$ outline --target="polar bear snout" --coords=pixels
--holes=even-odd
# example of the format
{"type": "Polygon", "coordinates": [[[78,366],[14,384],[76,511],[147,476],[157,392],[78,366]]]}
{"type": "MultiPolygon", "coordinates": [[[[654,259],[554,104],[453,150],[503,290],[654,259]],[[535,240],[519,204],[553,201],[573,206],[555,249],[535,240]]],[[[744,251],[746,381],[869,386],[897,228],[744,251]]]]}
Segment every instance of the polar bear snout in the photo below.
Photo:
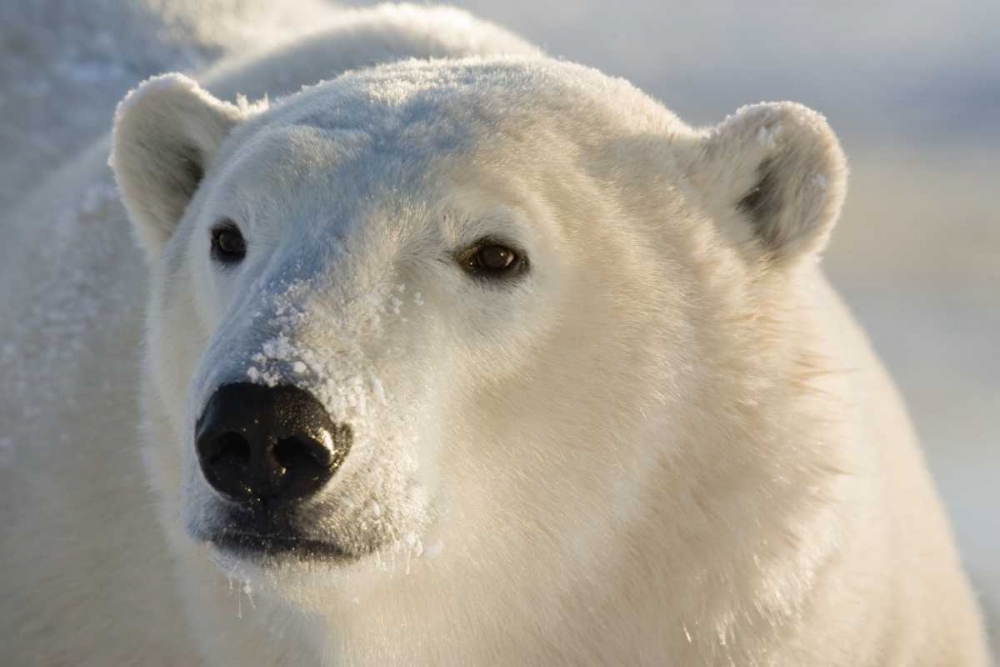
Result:
{"type": "Polygon", "coordinates": [[[320,402],[310,393],[294,386],[284,385],[270,387],[246,383],[223,385],[212,395],[196,425],[196,450],[204,478],[213,489],[229,500],[243,505],[276,504],[293,504],[305,500],[323,488],[340,466],[351,446],[352,432],[349,426],[335,423],[320,402]]]}

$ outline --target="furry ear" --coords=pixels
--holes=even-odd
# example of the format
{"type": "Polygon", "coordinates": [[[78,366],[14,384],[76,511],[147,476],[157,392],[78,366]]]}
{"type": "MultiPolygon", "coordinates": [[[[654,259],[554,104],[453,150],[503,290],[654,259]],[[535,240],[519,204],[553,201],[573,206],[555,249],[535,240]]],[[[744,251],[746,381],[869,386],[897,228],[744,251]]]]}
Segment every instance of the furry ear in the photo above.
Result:
{"type": "Polygon", "coordinates": [[[739,243],[746,244],[773,261],[786,261],[817,253],[824,248],[840,211],[846,191],[847,169],[845,157],[837,139],[823,116],[799,104],[783,102],[752,105],[742,108],[702,136],[694,148],[688,171],[689,177],[699,191],[707,194],[708,206],[728,235],[739,243]]]}
{"type": "Polygon", "coordinates": [[[110,164],[115,174],[123,200],[141,241],[149,253],[155,252],[168,239],[198,187],[219,146],[230,131],[243,119],[244,113],[239,107],[216,99],[188,77],[177,74],[168,74],[149,79],[127,95],[117,108],[113,129],[110,164]]]}

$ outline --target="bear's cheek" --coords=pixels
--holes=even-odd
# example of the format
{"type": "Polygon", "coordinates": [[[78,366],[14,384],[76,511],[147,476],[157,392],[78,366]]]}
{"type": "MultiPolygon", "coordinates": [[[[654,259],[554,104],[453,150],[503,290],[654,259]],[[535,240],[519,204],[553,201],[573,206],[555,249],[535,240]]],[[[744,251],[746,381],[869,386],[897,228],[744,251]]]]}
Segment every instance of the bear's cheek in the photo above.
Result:
{"type": "Polygon", "coordinates": [[[198,365],[198,361],[208,341],[208,335],[196,316],[196,306],[185,277],[170,284],[158,278],[147,320],[149,343],[147,362],[150,366],[157,410],[168,417],[174,430],[178,436],[186,432],[188,425],[187,395],[198,365]]]}

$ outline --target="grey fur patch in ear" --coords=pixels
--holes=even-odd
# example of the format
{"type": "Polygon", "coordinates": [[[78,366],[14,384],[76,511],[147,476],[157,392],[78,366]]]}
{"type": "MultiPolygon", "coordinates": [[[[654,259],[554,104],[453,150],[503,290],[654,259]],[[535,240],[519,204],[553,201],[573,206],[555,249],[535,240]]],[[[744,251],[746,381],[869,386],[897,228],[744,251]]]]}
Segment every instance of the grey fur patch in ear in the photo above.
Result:
{"type": "Polygon", "coordinates": [[[115,173],[124,202],[139,237],[148,252],[155,252],[169,237],[198,188],[219,146],[234,126],[244,119],[244,109],[216,99],[188,77],[175,73],[148,79],[120,103],[115,116],[110,164],[115,173]]]}
{"type": "Polygon", "coordinates": [[[765,160],[758,168],[759,179],[753,187],[737,204],[738,209],[752,219],[757,226],[761,237],[770,246],[777,246],[780,240],[775,230],[768,227],[768,221],[774,219],[781,209],[780,189],[776,181],[775,171],[771,160],[765,160]]]}
{"type": "Polygon", "coordinates": [[[690,165],[691,176],[708,201],[709,207],[730,238],[758,249],[772,259],[786,260],[819,252],[825,245],[838,216],[846,190],[847,162],[834,133],[821,115],[801,105],[784,102],[753,105],[742,108],[703,136],[690,165]]]}
{"type": "Polygon", "coordinates": [[[183,185],[186,189],[185,194],[191,198],[204,177],[204,159],[200,151],[196,148],[190,148],[186,153],[179,158],[181,162],[182,169],[184,173],[183,185]]]}

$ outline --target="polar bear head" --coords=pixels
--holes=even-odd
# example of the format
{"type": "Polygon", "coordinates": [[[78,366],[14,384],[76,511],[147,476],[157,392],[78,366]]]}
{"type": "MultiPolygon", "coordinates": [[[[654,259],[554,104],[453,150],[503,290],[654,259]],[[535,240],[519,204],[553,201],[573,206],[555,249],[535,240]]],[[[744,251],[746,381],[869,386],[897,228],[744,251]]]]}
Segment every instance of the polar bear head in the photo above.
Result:
{"type": "Polygon", "coordinates": [[[148,80],[121,104],[114,129],[112,165],[152,273],[145,392],[147,462],[157,486],[194,540],[210,545],[217,558],[262,572],[393,579],[389,559],[412,560],[412,579],[447,570],[449,579],[509,582],[494,594],[516,598],[543,576],[570,591],[581,582],[611,586],[601,570],[634,556],[634,538],[663,545],[660,554],[680,554],[732,527],[734,513],[766,512],[777,494],[807,494],[805,487],[761,470],[778,456],[793,471],[802,451],[764,452],[741,439],[789,442],[801,418],[786,383],[802,360],[789,328],[796,277],[815,261],[838,214],[845,187],[845,158],[823,117],[796,104],[747,106],[713,128],[694,129],[626,83],[575,65],[540,59],[500,58],[394,64],[347,74],[272,104],[223,103],[180,74],[148,80]],[[685,517],[710,517],[695,528],[685,517]]]}

